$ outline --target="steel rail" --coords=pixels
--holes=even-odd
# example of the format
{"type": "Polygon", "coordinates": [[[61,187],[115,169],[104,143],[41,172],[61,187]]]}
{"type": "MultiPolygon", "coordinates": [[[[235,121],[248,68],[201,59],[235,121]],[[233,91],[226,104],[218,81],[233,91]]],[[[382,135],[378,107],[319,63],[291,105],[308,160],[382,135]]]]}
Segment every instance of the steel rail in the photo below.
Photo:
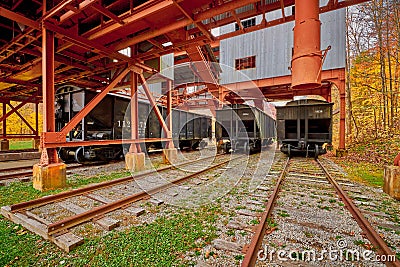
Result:
{"type": "MultiPolygon", "coordinates": [[[[12,212],[17,212],[29,208],[40,206],[67,198],[75,196],[80,195],[100,189],[105,188],[126,182],[132,180],[142,178],[150,174],[165,171],[174,168],[184,166],[188,164],[214,157],[213,155],[209,157],[203,158],[193,161],[185,162],[180,164],[168,166],[154,170],[148,171],[132,176],[124,177],[117,179],[103,182],[81,188],[75,189],[68,191],[55,194],[32,200],[11,205],[9,210],[12,212]]],[[[216,156],[221,156],[220,154],[216,156]]]]}
{"type": "Polygon", "coordinates": [[[290,158],[287,158],[287,161],[285,163],[284,168],[280,175],[276,185],[275,186],[274,190],[267,203],[266,208],[262,215],[260,222],[254,235],[248,248],[244,258],[241,265],[243,267],[254,266],[257,260],[258,255],[258,251],[262,244],[263,239],[266,231],[268,223],[267,224],[268,219],[271,215],[273,208],[275,202],[288,169],[289,165],[290,158]]]}
{"type": "MultiPolygon", "coordinates": [[[[34,175],[32,170],[28,170],[30,171],[24,171],[13,173],[0,174],[0,181],[7,180],[14,178],[21,178],[34,175]]],[[[0,172],[9,172],[13,171],[18,170],[32,169],[32,166],[29,166],[25,167],[19,167],[11,168],[0,170],[0,172]]],[[[70,166],[66,166],[69,170],[78,168],[83,167],[85,167],[82,165],[74,165],[70,166]]]]}
{"type": "MultiPolygon", "coordinates": [[[[346,207],[352,215],[360,227],[364,232],[366,236],[376,248],[379,255],[384,255],[386,256],[393,255],[396,261],[396,255],[387,245],[381,236],[376,232],[372,226],[353,202],[347,194],[330,174],[323,164],[316,158],[316,161],[322,169],[326,175],[330,183],[334,186],[335,190],[339,196],[339,197],[344,203],[346,207]]],[[[387,261],[384,263],[388,266],[400,267],[400,263],[395,261],[394,262],[387,261]]]]}
{"type": "Polygon", "coordinates": [[[103,215],[107,213],[115,210],[140,200],[171,187],[174,185],[179,184],[193,177],[209,171],[219,167],[230,162],[231,160],[235,160],[243,156],[240,156],[233,159],[230,159],[217,164],[210,167],[174,180],[166,184],[152,188],[152,189],[145,191],[144,190],[119,200],[100,206],[79,214],[69,217],[57,222],[48,225],[48,234],[51,235],[80,224],[89,220],[99,218],[103,215]]]}

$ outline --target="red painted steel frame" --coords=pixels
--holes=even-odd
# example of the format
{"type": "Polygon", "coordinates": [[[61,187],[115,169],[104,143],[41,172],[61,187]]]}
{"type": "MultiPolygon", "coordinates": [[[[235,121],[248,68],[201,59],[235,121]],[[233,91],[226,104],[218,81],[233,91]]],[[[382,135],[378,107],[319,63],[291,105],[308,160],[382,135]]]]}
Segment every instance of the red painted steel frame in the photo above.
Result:
{"type": "Polygon", "coordinates": [[[57,152],[55,148],[47,148],[44,144],[45,138],[47,133],[55,132],[55,108],[54,103],[55,99],[54,78],[54,33],[48,30],[42,25],[42,80],[43,102],[44,111],[43,114],[43,132],[41,137],[41,141],[42,155],[40,161],[40,165],[46,165],[59,162],[57,152]]]}

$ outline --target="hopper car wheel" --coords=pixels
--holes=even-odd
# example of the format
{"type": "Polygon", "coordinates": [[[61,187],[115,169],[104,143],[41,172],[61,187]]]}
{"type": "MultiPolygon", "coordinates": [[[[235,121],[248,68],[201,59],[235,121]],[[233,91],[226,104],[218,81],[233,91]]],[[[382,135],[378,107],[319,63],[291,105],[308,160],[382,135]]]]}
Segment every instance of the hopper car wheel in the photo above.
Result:
{"type": "Polygon", "coordinates": [[[75,161],[78,163],[83,163],[84,159],[84,154],[83,147],[78,147],[75,152],[75,161]]]}
{"type": "Polygon", "coordinates": [[[244,152],[247,154],[251,153],[250,152],[250,148],[248,142],[245,142],[244,145],[244,152]]]}
{"type": "Polygon", "coordinates": [[[290,145],[288,145],[288,148],[287,152],[289,159],[291,156],[291,152],[290,145]]]}
{"type": "Polygon", "coordinates": [[[319,154],[319,149],[317,144],[315,147],[315,153],[314,158],[317,159],[319,154]]]}

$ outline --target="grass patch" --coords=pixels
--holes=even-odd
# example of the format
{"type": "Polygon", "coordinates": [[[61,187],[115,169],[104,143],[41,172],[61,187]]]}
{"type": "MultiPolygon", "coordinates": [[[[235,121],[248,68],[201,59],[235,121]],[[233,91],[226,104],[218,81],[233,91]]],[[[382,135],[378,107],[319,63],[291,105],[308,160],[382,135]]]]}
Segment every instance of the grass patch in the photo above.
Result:
{"type": "Polygon", "coordinates": [[[290,216],[287,212],[286,210],[280,210],[276,213],[281,217],[289,217],[290,216]]]}
{"type": "Polygon", "coordinates": [[[11,150],[15,150],[32,149],[33,147],[33,141],[31,140],[10,140],[9,145],[9,149],[11,150]]]}
{"type": "Polygon", "coordinates": [[[347,172],[350,179],[358,182],[372,186],[379,187],[383,187],[383,169],[375,164],[366,162],[357,163],[349,161],[351,162],[342,162],[342,166],[343,164],[346,172],[347,172]]]}
{"type": "Polygon", "coordinates": [[[41,192],[33,188],[32,182],[23,183],[17,182],[12,183],[8,186],[0,187],[0,206],[10,205],[13,204],[38,198],[44,196],[53,194],[81,187],[89,184],[102,182],[104,181],[116,179],[128,176],[130,175],[129,172],[118,172],[107,174],[93,176],[88,178],[80,176],[77,176],[72,179],[68,179],[67,184],[67,188],[63,189],[52,190],[44,192],[41,192]]]}
{"type": "Polygon", "coordinates": [[[39,236],[28,233],[18,226],[1,218],[0,223],[0,266],[103,266],[186,266],[190,263],[184,261],[184,254],[204,246],[216,237],[216,228],[212,225],[218,216],[214,207],[202,207],[195,210],[183,210],[171,215],[158,218],[151,224],[132,227],[122,232],[113,231],[105,236],[87,239],[84,244],[68,254],[61,251],[49,242],[42,240],[39,236]]]}

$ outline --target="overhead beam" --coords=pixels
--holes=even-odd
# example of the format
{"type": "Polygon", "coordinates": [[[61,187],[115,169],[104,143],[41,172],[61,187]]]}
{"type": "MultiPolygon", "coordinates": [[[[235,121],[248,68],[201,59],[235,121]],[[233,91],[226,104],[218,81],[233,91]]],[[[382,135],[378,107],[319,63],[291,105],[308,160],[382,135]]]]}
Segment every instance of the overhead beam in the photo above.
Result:
{"type": "Polygon", "coordinates": [[[39,30],[40,28],[39,22],[34,21],[23,16],[19,14],[4,8],[0,7],[0,16],[1,16],[16,22],[19,23],[23,24],[34,29],[39,30]]]}
{"type": "MultiPolygon", "coordinates": [[[[58,13],[69,5],[75,1],[76,0],[64,0],[61,2],[53,8],[43,15],[45,16],[42,17],[42,21],[44,21],[50,18],[58,13]]],[[[44,3],[46,3],[45,1],[44,3]]]]}
{"type": "Polygon", "coordinates": [[[113,47],[113,50],[119,51],[120,50],[149,39],[154,38],[161,35],[180,29],[190,24],[191,23],[190,19],[186,18],[168,25],[168,26],[158,29],[154,29],[137,36],[135,36],[126,40],[121,42],[113,47]]]}
{"type": "Polygon", "coordinates": [[[72,18],[72,17],[80,12],[81,12],[87,8],[88,8],[93,4],[97,2],[97,0],[86,0],[80,3],[79,2],[78,8],[78,12],[72,11],[67,11],[65,14],[61,15],[59,22],[60,20],[60,24],[61,23],[68,19],[72,18]]]}
{"type": "MultiPolygon", "coordinates": [[[[131,14],[125,17],[126,18],[121,18],[126,25],[131,24],[153,14],[173,5],[173,0],[152,0],[145,3],[140,9],[135,11],[131,14]]],[[[84,34],[89,39],[95,39],[104,35],[113,32],[123,26],[113,21],[109,21],[111,22],[107,22],[105,26],[98,27],[84,34]]]]}
{"type": "Polygon", "coordinates": [[[35,84],[30,82],[17,79],[11,78],[0,78],[0,82],[12,84],[27,86],[35,88],[37,88],[41,87],[41,84],[35,84]]]}
{"type": "Polygon", "coordinates": [[[126,23],[123,20],[113,13],[106,8],[101,5],[97,3],[95,5],[94,3],[91,7],[99,12],[104,15],[108,17],[114,21],[121,25],[123,25],[126,23]]]}
{"type": "Polygon", "coordinates": [[[195,24],[199,29],[210,41],[214,41],[215,38],[214,37],[204,26],[202,22],[195,22],[192,16],[182,7],[174,0],[173,1],[174,4],[189,20],[190,18],[191,22],[195,24]]]}
{"type": "Polygon", "coordinates": [[[68,122],[68,124],[63,127],[60,132],[60,137],[62,136],[66,136],[69,132],[73,130],[76,125],[97,105],[109,92],[112,89],[131,71],[132,71],[133,67],[132,66],[128,66],[115,77],[110,84],[106,87],[99,93],[80,111],[68,122]]]}

